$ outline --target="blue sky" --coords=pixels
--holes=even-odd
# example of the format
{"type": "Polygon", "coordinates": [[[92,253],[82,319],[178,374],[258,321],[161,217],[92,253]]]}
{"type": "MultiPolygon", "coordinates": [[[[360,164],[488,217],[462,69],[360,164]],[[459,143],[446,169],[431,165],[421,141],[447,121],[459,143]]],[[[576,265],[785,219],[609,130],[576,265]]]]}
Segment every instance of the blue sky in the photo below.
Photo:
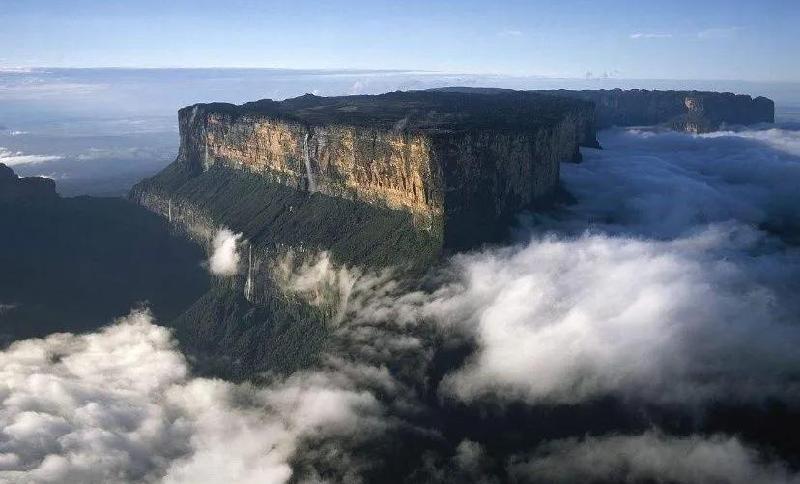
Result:
{"type": "Polygon", "coordinates": [[[0,67],[99,67],[241,67],[401,69],[564,77],[611,76],[623,78],[724,79],[800,81],[800,0],[727,1],[709,0],[635,1],[631,0],[497,1],[476,0],[446,1],[365,1],[335,2],[223,0],[136,0],[0,0],[0,67]]]}

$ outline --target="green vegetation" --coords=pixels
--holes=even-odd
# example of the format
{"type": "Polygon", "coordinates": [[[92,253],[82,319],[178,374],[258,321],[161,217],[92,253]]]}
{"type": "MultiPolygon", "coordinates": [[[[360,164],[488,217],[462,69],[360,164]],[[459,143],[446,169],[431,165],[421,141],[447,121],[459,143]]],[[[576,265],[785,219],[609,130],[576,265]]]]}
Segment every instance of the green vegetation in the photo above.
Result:
{"type": "Polygon", "coordinates": [[[263,303],[252,304],[244,298],[241,286],[235,279],[219,279],[213,287],[170,325],[176,329],[176,335],[184,351],[193,357],[193,367],[200,373],[236,380],[254,377],[266,373],[288,374],[297,369],[307,368],[313,364],[328,340],[329,327],[326,323],[326,314],[316,308],[297,300],[285,298],[275,287],[269,288],[263,303]]]}
{"type": "Polygon", "coordinates": [[[143,193],[154,193],[170,199],[177,205],[187,206],[202,213],[216,224],[223,225],[243,234],[259,252],[273,253],[287,247],[330,251],[338,263],[374,267],[394,266],[413,271],[423,270],[438,259],[442,246],[441,231],[437,226],[422,228],[410,212],[385,209],[367,204],[294,189],[241,170],[235,170],[216,165],[206,172],[192,177],[181,163],[175,163],[154,177],[146,180],[135,186],[131,197],[137,198],[143,193]]]}

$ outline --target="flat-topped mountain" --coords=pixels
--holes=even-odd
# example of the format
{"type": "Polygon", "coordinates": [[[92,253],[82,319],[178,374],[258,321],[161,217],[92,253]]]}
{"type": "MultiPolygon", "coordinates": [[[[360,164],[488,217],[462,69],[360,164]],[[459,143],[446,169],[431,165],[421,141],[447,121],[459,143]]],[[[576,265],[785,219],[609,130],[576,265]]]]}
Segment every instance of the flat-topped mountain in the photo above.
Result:
{"type": "MultiPolygon", "coordinates": [[[[177,215],[186,201],[219,223],[231,223],[212,214],[217,210],[209,198],[221,195],[211,189],[196,199],[188,193],[191,187],[208,181],[236,178],[243,174],[255,176],[273,195],[258,194],[259,211],[285,189],[334,199],[366,205],[372,210],[403,212],[409,230],[420,232],[434,244],[434,252],[446,247],[466,247],[497,238],[514,213],[553,197],[559,183],[559,162],[580,158],[579,145],[596,146],[591,102],[516,91],[497,95],[425,91],[412,91],[370,96],[319,97],[308,95],[280,102],[264,100],[238,106],[218,103],[193,105],[179,111],[181,145],[175,166],[133,188],[133,198],[164,214],[171,203],[177,215]]],[[[271,216],[276,219],[301,212],[307,204],[291,203],[271,216]]],[[[337,238],[350,238],[354,235],[331,230],[326,245],[335,245],[337,238]]],[[[232,199],[248,205],[247,190],[227,194],[232,199]]],[[[339,216],[333,218],[338,226],[350,225],[339,216]]]]}

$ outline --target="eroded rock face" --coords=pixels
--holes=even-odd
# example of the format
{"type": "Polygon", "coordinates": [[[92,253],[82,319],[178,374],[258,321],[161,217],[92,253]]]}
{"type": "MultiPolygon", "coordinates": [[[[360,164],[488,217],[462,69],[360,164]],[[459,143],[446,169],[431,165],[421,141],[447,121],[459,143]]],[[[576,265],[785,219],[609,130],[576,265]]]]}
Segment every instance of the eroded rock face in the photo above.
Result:
{"type": "Polygon", "coordinates": [[[389,93],[384,95],[324,98],[308,95],[281,102],[265,100],[238,106],[226,104],[198,104],[180,110],[181,145],[177,162],[185,167],[184,171],[198,177],[219,166],[254,174],[262,180],[303,191],[408,212],[413,216],[415,230],[438,230],[445,247],[466,247],[497,238],[515,212],[552,197],[558,186],[560,161],[580,159],[579,145],[596,146],[591,103],[521,92],[492,95],[418,91],[389,93]]]}
{"type": "Polygon", "coordinates": [[[193,106],[192,112],[202,114],[189,117],[194,121],[186,127],[190,135],[186,152],[199,151],[192,147],[202,147],[199,156],[183,160],[189,163],[200,162],[204,171],[216,164],[249,171],[267,179],[301,190],[372,203],[381,203],[390,208],[437,214],[442,213],[442,200],[436,198],[435,190],[439,183],[431,164],[431,141],[423,135],[364,129],[347,126],[313,126],[294,121],[267,117],[252,113],[239,116],[217,112],[208,112],[201,106],[193,106]]]}

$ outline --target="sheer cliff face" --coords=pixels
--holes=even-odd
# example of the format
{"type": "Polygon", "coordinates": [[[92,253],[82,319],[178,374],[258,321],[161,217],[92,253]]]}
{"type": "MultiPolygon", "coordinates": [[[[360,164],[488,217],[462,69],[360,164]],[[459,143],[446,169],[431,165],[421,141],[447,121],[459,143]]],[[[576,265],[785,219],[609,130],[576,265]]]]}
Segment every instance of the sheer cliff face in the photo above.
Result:
{"type": "MultiPolygon", "coordinates": [[[[537,113],[533,111],[521,126],[481,124],[460,111],[442,112],[438,105],[423,113],[416,105],[394,114],[395,104],[386,108],[394,117],[369,113],[376,121],[339,117],[364,112],[364,103],[320,107],[329,112],[322,121],[306,113],[321,114],[305,104],[324,99],[305,96],[302,109],[295,106],[288,112],[277,110],[284,103],[261,102],[258,109],[235,108],[228,105],[196,105],[180,110],[181,145],[178,161],[198,176],[215,167],[224,167],[255,175],[260,179],[310,193],[315,193],[413,214],[416,229],[439,230],[445,246],[463,247],[495,238],[512,215],[551,196],[558,185],[560,161],[579,159],[578,145],[595,145],[592,108],[588,103],[559,101],[558,108],[548,111],[546,119],[530,122],[537,113]]],[[[522,95],[522,104],[535,105],[531,98],[522,95]]],[[[458,93],[453,101],[463,102],[464,95],[458,93]]],[[[410,104],[406,98],[392,103],[410,104]]],[[[525,111],[511,115],[525,116],[525,111]]]]}
{"type": "Polygon", "coordinates": [[[432,160],[433,153],[431,139],[426,136],[343,126],[315,126],[253,114],[238,116],[206,110],[202,105],[181,111],[182,144],[179,159],[204,171],[217,164],[246,171],[296,189],[382,205],[392,209],[402,209],[421,214],[441,215],[443,208],[439,175],[432,160]]]}

